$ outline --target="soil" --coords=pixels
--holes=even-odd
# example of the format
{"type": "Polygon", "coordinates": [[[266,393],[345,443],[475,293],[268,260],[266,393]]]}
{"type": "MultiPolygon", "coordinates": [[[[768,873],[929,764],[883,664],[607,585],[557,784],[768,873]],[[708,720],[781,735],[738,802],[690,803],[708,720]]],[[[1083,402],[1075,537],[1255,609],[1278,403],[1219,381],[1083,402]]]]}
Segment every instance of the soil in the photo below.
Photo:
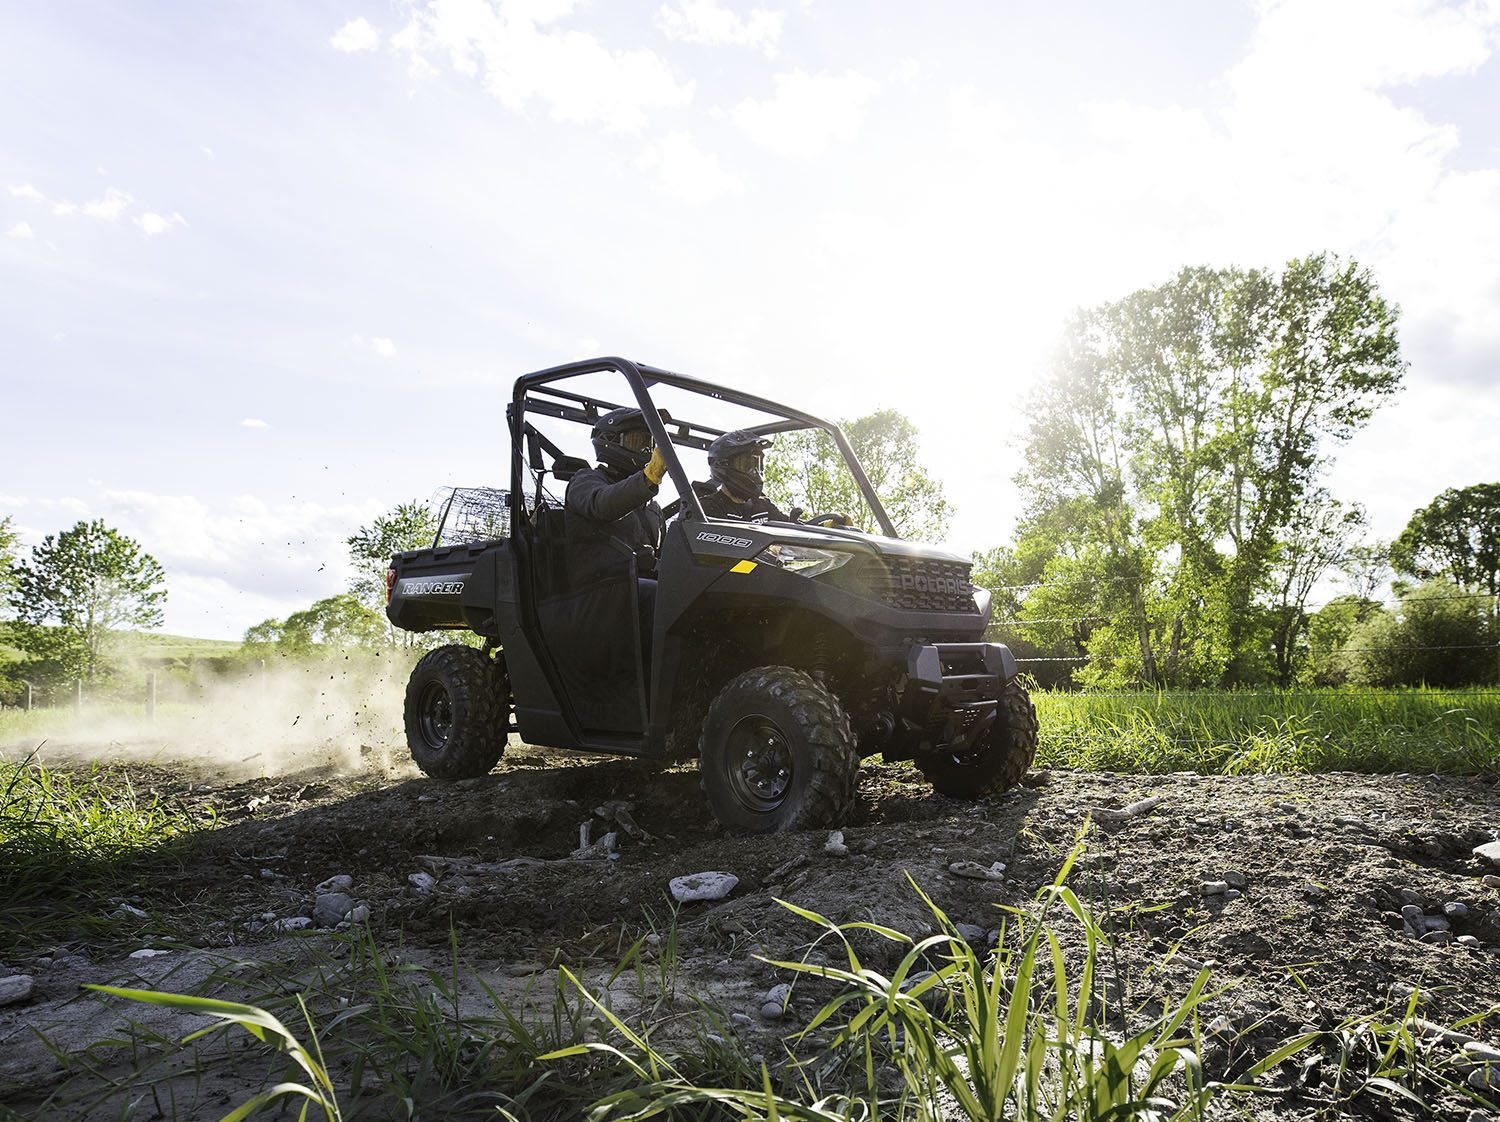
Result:
{"type": "MultiPolygon", "coordinates": [[[[803,958],[838,950],[777,898],[842,923],[865,919],[920,937],[938,922],[917,889],[982,947],[1012,906],[1032,914],[1077,842],[1084,845],[1067,881],[1113,934],[1119,995],[1132,1010],[1180,998],[1205,966],[1214,992],[1202,1009],[1206,1071],[1215,1079],[1234,1075],[1305,1025],[1328,1031],[1355,1018],[1400,1022],[1413,992],[1419,1016],[1446,1025],[1500,1007],[1500,897],[1482,878],[1496,870],[1472,850],[1500,835],[1500,791],[1490,779],[1408,775],[1145,776],[1054,769],[1029,772],[1025,785],[978,804],[941,797],[912,768],[867,761],[839,849],[825,831],[747,837],[726,835],[709,816],[691,764],[656,771],[638,762],[512,746],[490,776],[453,783],[423,778],[406,764],[297,771],[233,782],[191,765],[128,764],[133,785],[215,814],[219,822],[125,902],[152,917],[136,921],[125,912],[111,939],[76,943],[51,955],[0,952],[0,967],[34,977],[32,1000],[0,1009],[0,1092],[24,1118],[63,1078],[63,1065],[41,1034],[68,1052],[118,1029],[122,1013],[77,989],[85,981],[185,989],[223,961],[284,961],[291,947],[326,935],[286,932],[287,918],[312,914],[319,884],[343,874],[381,945],[442,962],[455,938],[461,959],[508,992],[560,964],[605,973],[635,941],[677,925],[682,988],[710,996],[735,1018],[751,1052],[764,1052],[814,1012],[827,993],[800,983],[780,1024],[760,1014],[768,989],[792,975],[762,960],[803,958]],[[727,899],[674,905],[668,887],[674,876],[722,870],[739,878],[727,899]],[[1418,939],[1411,904],[1437,929],[1418,939]],[[188,933],[187,945],[152,936],[165,928],[188,933]],[[997,869],[1004,875],[978,880],[952,870],[997,869]],[[131,947],[171,950],[155,957],[126,958],[131,947]],[[615,851],[596,845],[613,830],[615,851]]],[[[1335,1108],[1317,1069],[1289,1065],[1262,1081],[1278,1091],[1255,1102],[1261,1117],[1428,1116],[1380,1095],[1335,1108]]],[[[866,966],[888,971],[905,948],[866,933],[854,940],[866,966]]],[[[1487,1105],[1430,1089],[1438,1115],[1463,1118],[1487,1105]]],[[[1478,1039],[1500,1042],[1500,1020],[1485,1018],[1465,1030],[1478,1039]]],[[[1077,923],[1055,913],[1057,930],[1076,947],[1077,923]]],[[[173,1036],[182,1024],[129,1014],[173,1036]]]]}

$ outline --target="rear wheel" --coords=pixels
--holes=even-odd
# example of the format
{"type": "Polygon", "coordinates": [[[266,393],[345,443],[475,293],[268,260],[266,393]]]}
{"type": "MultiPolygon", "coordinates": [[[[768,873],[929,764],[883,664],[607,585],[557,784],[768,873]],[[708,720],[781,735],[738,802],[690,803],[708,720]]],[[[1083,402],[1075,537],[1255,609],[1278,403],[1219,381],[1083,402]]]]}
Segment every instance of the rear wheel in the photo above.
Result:
{"type": "Polygon", "coordinates": [[[426,775],[446,779],[472,778],[488,773],[503,754],[508,734],[505,673],[495,661],[476,648],[451,644],[429,652],[416,664],[406,688],[404,712],[407,741],[413,760],[426,775]]]}
{"type": "Polygon", "coordinates": [[[835,696],[809,674],[787,667],[772,666],[746,671],[724,688],[713,702],[704,721],[700,745],[702,783],[712,813],[727,829],[758,833],[828,826],[840,821],[854,801],[860,760],[847,716],[835,696]]]}
{"type": "Polygon", "coordinates": [[[1001,691],[996,722],[974,752],[954,753],[940,750],[920,755],[915,762],[939,793],[957,798],[976,799],[996,794],[1019,784],[1034,759],[1038,741],[1038,723],[1034,707],[1025,688],[1013,678],[1001,691]]]}

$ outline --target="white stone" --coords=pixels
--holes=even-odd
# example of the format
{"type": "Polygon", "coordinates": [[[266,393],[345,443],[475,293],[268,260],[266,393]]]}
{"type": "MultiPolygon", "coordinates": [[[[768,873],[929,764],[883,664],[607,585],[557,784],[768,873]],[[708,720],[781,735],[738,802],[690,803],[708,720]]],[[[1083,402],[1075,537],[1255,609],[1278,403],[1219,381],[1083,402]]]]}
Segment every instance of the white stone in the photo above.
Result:
{"type": "Polygon", "coordinates": [[[353,887],[353,877],[345,874],[340,874],[329,878],[315,886],[315,892],[322,893],[346,893],[353,887]]]}
{"type": "Polygon", "coordinates": [[[1491,861],[1493,864],[1500,865],[1500,839],[1475,847],[1472,851],[1474,856],[1491,861]]]}
{"type": "Polygon", "coordinates": [[[424,894],[432,892],[437,884],[437,880],[431,874],[424,872],[416,872],[409,875],[407,879],[419,892],[424,894]]]}
{"type": "Polygon", "coordinates": [[[706,871],[672,878],[668,885],[674,899],[680,903],[724,899],[740,881],[734,874],[716,871],[706,871]]]}
{"type": "Polygon", "coordinates": [[[147,959],[169,954],[170,951],[162,949],[143,948],[132,952],[128,957],[132,959],[147,959]]]}
{"type": "Polygon", "coordinates": [[[31,975],[19,974],[0,978],[0,1006],[14,1004],[30,1000],[34,992],[34,981],[31,975]]]}
{"type": "Polygon", "coordinates": [[[1004,879],[1004,873],[971,861],[956,861],[948,865],[948,871],[956,876],[978,880],[999,881],[1004,879]]]}

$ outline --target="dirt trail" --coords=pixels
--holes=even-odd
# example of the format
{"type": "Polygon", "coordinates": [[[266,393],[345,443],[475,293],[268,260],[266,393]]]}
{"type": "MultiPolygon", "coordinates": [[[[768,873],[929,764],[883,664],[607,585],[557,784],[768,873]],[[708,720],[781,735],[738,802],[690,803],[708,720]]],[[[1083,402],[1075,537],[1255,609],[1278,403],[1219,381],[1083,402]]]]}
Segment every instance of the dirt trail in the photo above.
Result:
{"type": "MultiPolygon", "coordinates": [[[[291,926],[312,920],[320,886],[339,875],[382,939],[415,953],[445,954],[453,931],[466,962],[499,978],[520,978],[562,963],[608,967],[637,939],[678,923],[684,987],[713,993],[750,1034],[770,1039],[783,1030],[759,1017],[766,990],[786,976],[759,959],[805,957],[817,930],[776,902],[777,896],[840,922],[864,918],[919,936],[935,923],[914,884],[981,946],[1002,921],[1001,904],[1029,909],[1081,836],[1087,845],[1069,881],[1113,931],[1130,1007],[1181,996],[1203,964],[1225,991],[1210,1002],[1203,1021],[1222,1016],[1204,1062],[1211,1074],[1233,1071],[1306,1023],[1323,1028],[1398,1005],[1417,987],[1423,1016],[1446,1023],[1500,1004],[1500,895],[1479,878],[1496,870],[1471,851],[1500,835],[1500,793],[1491,782],[1421,776],[1150,777],[1055,770],[1031,773],[1026,786],[980,805],[939,797],[909,768],[868,764],[839,849],[826,832],[727,837],[708,816],[692,767],[653,770],[633,762],[522,748],[511,749],[491,776],[452,784],[419,777],[403,765],[361,772],[316,770],[230,783],[186,766],[131,765],[135,785],[216,811],[220,825],[195,839],[186,861],[144,887],[132,906],[170,917],[202,947],[245,959],[285,953],[291,926]],[[739,882],[725,900],[673,906],[670,879],[701,871],[731,872],[739,882]],[[1004,876],[975,879],[998,864],[1004,876]]],[[[44,1085],[54,1067],[26,1025],[74,1026],[76,1041],[102,1026],[97,1007],[79,1002],[77,984],[181,967],[184,951],[142,962],[119,945],[70,947],[71,957],[0,956],[0,966],[35,977],[33,1001],[0,1009],[0,1084],[44,1085]]],[[[870,936],[858,942],[869,966],[890,966],[899,949],[870,936]]],[[[811,1014],[816,993],[794,994],[793,1017],[811,1014]]],[[[1500,1044],[1500,1020],[1470,1030],[1500,1044]]]]}

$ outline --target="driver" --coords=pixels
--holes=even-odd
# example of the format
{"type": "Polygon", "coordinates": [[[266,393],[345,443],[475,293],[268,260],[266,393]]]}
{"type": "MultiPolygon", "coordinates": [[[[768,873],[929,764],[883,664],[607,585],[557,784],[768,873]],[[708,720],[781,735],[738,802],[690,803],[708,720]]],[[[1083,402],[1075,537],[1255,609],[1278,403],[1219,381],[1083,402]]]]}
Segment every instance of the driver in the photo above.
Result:
{"type": "Polygon", "coordinates": [[[787,522],[793,521],[763,494],[764,452],[772,445],[770,440],[746,430],[736,430],[717,437],[709,446],[708,455],[711,482],[694,482],[693,486],[708,517],[758,523],[770,521],[787,522]]]}
{"type": "MultiPolygon", "coordinates": [[[[577,472],[568,483],[564,501],[566,536],[577,541],[606,535],[624,544],[637,555],[639,570],[653,571],[661,538],[663,514],[655,498],[667,467],[639,408],[619,408],[602,415],[592,428],[592,441],[599,465],[577,472]]],[[[640,616],[644,642],[649,651],[650,622],[654,609],[656,580],[644,577],[638,580],[640,616]]]]}

